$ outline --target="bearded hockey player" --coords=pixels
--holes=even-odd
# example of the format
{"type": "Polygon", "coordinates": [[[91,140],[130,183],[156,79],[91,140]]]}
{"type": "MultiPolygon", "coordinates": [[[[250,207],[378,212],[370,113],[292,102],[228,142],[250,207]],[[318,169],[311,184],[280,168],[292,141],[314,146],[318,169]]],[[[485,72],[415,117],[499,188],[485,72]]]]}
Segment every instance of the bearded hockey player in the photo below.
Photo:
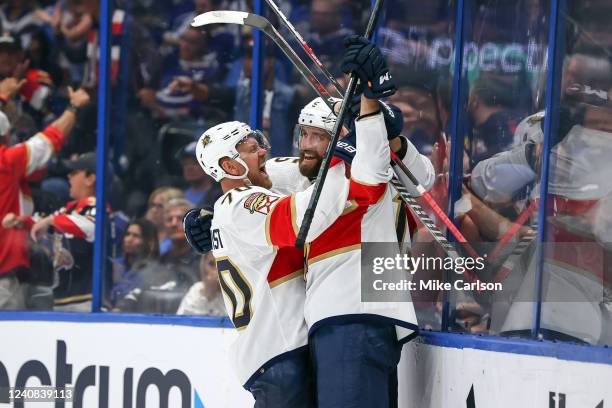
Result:
{"type": "MultiPolygon", "coordinates": [[[[209,129],[199,140],[196,155],[204,170],[220,183],[225,194],[215,204],[215,216],[211,227],[214,254],[216,258],[227,310],[240,334],[232,349],[232,359],[242,382],[254,395],[257,407],[310,406],[312,401],[308,370],[307,333],[303,310],[305,295],[303,276],[303,251],[292,248],[313,188],[285,197],[268,190],[272,184],[265,170],[265,150],[259,141],[259,134],[240,122],[230,122],[209,129]]],[[[354,200],[370,200],[374,190],[384,189],[386,185],[366,186],[345,177],[346,169],[343,161],[335,159],[328,174],[307,241],[312,241],[334,222],[347,206],[347,196],[354,200]]],[[[357,140],[361,141],[364,153],[354,159],[352,169],[362,177],[384,174],[388,174],[388,147],[382,130],[376,127],[357,133],[357,140]]]]}
{"type": "MultiPolygon", "coordinates": [[[[319,326],[342,321],[341,326],[346,322],[376,321],[375,326],[380,322],[392,322],[398,315],[406,320],[403,325],[412,329],[400,333],[401,339],[407,339],[414,331],[416,320],[410,303],[387,305],[372,313],[365,313],[364,304],[360,302],[359,263],[360,254],[356,247],[361,241],[359,228],[349,227],[344,234],[336,229],[344,229],[347,225],[337,224],[341,227],[333,227],[324,233],[331,236],[312,244],[310,255],[313,264],[314,275],[309,262],[308,282],[309,296],[329,298],[317,308],[317,302],[309,302],[313,310],[306,312],[311,335],[319,326]],[[353,273],[347,276],[337,272],[329,281],[326,275],[334,273],[334,265],[346,263],[345,272],[352,268],[353,273]],[[345,286],[342,281],[348,277],[348,297],[332,295],[345,286]],[[341,246],[348,241],[354,240],[354,244],[326,251],[326,246],[337,244],[341,246]],[[349,252],[356,250],[346,260],[343,252],[349,252]],[[326,277],[318,279],[312,277],[318,273],[326,277]],[[321,281],[327,289],[319,290],[321,281]],[[344,241],[337,241],[336,237],[343,237],[344,241]],[[329,256],[338,250],[334,257],[329,256]],[[334,258],[327,262],[325,258],[334,258]]],[[[328,376],[332,376],[342,383],[348,378],[329,368],[346,368],[333,355],[350,355],[339,349],[344,349],[342,335],[332,334],[332,342],[317,349],[329,354],[315,360],[325,362],[329,361],[331,366],[319,366],[317,372],[318,402],[320,406],[342,406],[346,403],[357,401],[364,406],[385,406],[396,398],[395,368],[401,347],[397,340],[394,324],[382,324],[387,350],[377,350],[387,357],[383,378],[374,379],[378,392],[362,385],[368,384],[367,372],[378,372],[369,368],[367,362],[360,360],[355,367],[350,381],[356,385],[356,389],[363,389],[364,394],[356,393],[347,396],[345,388],[328,376]]],[[[273,183],[273,190],[285,193],[303,190],[317,174],[324,153],[331,138],[330,133],[335,123],[336,117],[321,99],[317,98],[303,109],[299,117],[300,143],[300,158],[278,158],[267,161],[266,169],[273,183]]],[[[383,198],[380,194],[384,192],[384,204],[378,203],[368,211],[369,204],[353,202],[350,211],[346,211],[343,223],[360,226],[359,220],[369,219],[364,226],[376,219],[385,220],[370,231],[378,231],[363,234],[363,240],[382,241],[409,240],[405,210],[397,198],[397,192],[389,185],[389,191],[382,190],[377,192],[377,198],[383,198]]],[[[384,114],[378,114],[376,120],[389,130],[390,145],[428,189],[434,182],[433,166],[427,158],[419,154],[415,147],[404,138],[398,138],[402,122],[401,113],[373,99],[369,101],[375,110],[381,109],[384,114]]],[[[209,241],[205,217],[200,225],[196,224],[191,237],[203,244],[209,241]]],[[[350,136],[338,143],[338,149],[348,161],[356,149],[350,144],[350,136]]],[[[354,331],[359,336],[372,335],[359,324],[340,328],[354,331]]],[[[381,55],[372,51],[372,61],[381,55]]],[[[413,195],[419,195],[413,187],[413,195]]]]}
{"type": "MultiPolygon", "coordinates": [[[[370,176],[352,171],[352,177],[366,183],[380,186],[369,202],[354,200],[350,209],[342,214],[333,225],[310,244],[307,259],[305,318],[309,329],[309,343],[315,371],[318,407],[393,407],[397,401],[396,369],[401,353],[402,342],[414,337],[417,331],[417,321],[409,295],[401,302],[363,302],[361,283],[361,251],[363,242],[384,242],[390,253],[399,253],[398,238],[395,227],[397,216],[393,200],[396,194],[385,181],[389,181],[393,173],[388,165],[385,178],[374,179],[370,176]]],[[[392,95],[396,89],[382,54],[377,46],[360,37],[349,37],[346,41],[347,51],[342,63],[344,73],[355,73],[363,86],[363,95],[379,112],[366,117],[362,114],[355,124],[356,132],[382,132],[388,137],[378,99],[392,95]]],[[[429,188],[433,182],[433,169],[430,162],[419,154],[409,142],[399,140],[401,148],[400,155],[429,188]]],[[[313,153],[318,147],[313,134],[317,129],[308,128],[308,123],[301,123],[302,130],[300,170],[304,173],[307,167],[318,166],[313,153]],[[307,137],[315,140],[309,143],[307,137]]],[[[361,154],[362,146],[358,138],[356,146],[356,157],[361,154]]]]}

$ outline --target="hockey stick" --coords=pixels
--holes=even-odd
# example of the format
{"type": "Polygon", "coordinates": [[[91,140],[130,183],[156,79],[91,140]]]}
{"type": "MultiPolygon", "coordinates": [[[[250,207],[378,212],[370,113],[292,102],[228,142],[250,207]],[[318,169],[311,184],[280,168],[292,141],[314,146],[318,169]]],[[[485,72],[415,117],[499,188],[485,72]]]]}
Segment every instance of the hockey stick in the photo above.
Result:
{"type": "MultiPolygon", "coordinates": [[[[422,186],[413,174],[395,154],[391,152],[393,162],[404,172],[433,210],[443,222],[457,241],[465,245],[471,256],[478,256],[475,250],[470,246],[465,238],[437,204],[433,198],[422,186]]],[[[304,50],[325,76],[334,86],[339,93],[344,93],[342,87],[336,80],[332,74],[325,68],[311,48],[275,3],[273,0],[265,0],[286,28],[301,45],[304,50]]],[[[444,243],[440,241],[439,237],[443,237],[442,233],[412,197],[409,201],[405,200],[408,205],[413,208],[413,211],[421,221],[444,248],[448,248],[451,244],[444,238],[444,243]],[[415,204],[419,207],[414,209],[415,204]],[[432,226],[436,229],[432,231],[432,226]],[[426,220],[423,216],[427,216],[426,220]]],[[[392,185],[401,184],[400,180],[396,180],[392,185]]],[[[333,106],[330,107],[333,112],[333,106]]]]}
{"type": "Polygon", "coordinates": [[[516,235],[520,229],[530,216],[537,207],[539,200],[534,199],[531,203],[519,216],[508,229],[502,237],[498,242],[493,250],[490,254],[490,258],[494,259],[498,256],[501,251],[503,245],[510,241],[514,235],[516,235]]]}
{"type": "MultiPolygon", "coordinates": [[[[527,249],[529,249],[537,236],[537,224],[532,224],[528,233],[521,238],[513,250],[503,263],[491,281],[495,283],[504,281],[514,269],[527,249]]],[[[501,251],[502,245],[510,240],[518,232],[520,228],[527,220],[538,206],[539,200],[535,198],[531,203],[516,220],[514,225],[508,230],[500,240],[492,252],[490,259],[495,259],[501,251]]]]}
{"type": "MultiPolygon", "coordinates": [[[[335,104],[326,89],[316,78],[312,72],[304,63],[268,20],[263,17],[246,12],[230,11],[211,11],[197,16],[192,23],[192,27],[201,27],[211,24],[234,24],[245,25],[262,30],[267,35],[277,44],[315,91],[333,111],[335,104]]],[[[434,238],[450,256],[454,258],[458,256],[456,250],[423,209],[408,193],[401,181],[394,176],[391,183],[400,191],[399,186],[401,186],[400,196],[406,204],[431,233],[434,238]]],[[[429,203],[433,203],[434,212],[445,214],[433,199],[429,203]]],[[[456,228],[449,219],[446,217],[441,219],[449,226],[456,228]]],[[[409,178],[416,179],[408,169],[409,178]]],[[[460,241],[466,241],[459,232],[460,241]]],[[[399,162],[404,163],[396,157],[399,162]]]]}
{"type": "Polygon", "coordinates": [[[263,17],[252,13],[236,11],[210,11],[196,16],[190,26],[196,28],[200,28],[206,25],[213,24],[235,24],[247,26],[259,29],[263,32],[278,45],[287,57],[314,89],[323,99],[329,105],[333,105],[334,100],[327,90],[314,75],[308,67],[299,57],[287,42],[270,22],[270,21],[263,17]]]}
{"type": "Polygon", "coordinates": [[[537,225],[533,225],[534,231],[533,230],[522,238],[498,270],[492,280],[492,283],[503,282],[514,269],[520,260],[523,254],[531,245],[534,241],[537,236],[537,225]]]}
{"type": "Polygon", "coordinates": [[[477,258],[479,255],[470,245],[467,240],[439,206],[431,195],[421,184],[403,162],[396,156],[394,152],[390,152],[394,163],[395,164],[400,167],[414,185],[418,191],[435,213],[443,222],[457,241],[464,245],[470,256],[477,258]]]}

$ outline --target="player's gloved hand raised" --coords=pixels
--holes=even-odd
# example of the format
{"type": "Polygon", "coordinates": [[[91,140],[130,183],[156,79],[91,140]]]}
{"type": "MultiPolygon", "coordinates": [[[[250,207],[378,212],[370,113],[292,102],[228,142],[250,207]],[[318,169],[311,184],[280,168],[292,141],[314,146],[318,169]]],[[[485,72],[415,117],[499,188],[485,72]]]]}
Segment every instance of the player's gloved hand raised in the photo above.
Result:
{"type": "Polygon", "coordinates": [[[183,227],[186,239],[194,250],[202,254],[209,252],[212,248],[212,243],[210,230],[213,217],[213,209],[209,207],[205,208],[195,208],[188,211],[183,218],[183,227]]]}
{"type": "Polygon", "coordinates": [[[345,38],[344,43],[346,50],[341,66],[342,71],[347,74],[351,73],[355,73],[360,80],[363,87],[363,92],[366,97],[370,99],[380,99],[394,94],[397,89],[390,73],[386,62],[378,46],[369,42],[366,38],[354,35],[345,38]]]}

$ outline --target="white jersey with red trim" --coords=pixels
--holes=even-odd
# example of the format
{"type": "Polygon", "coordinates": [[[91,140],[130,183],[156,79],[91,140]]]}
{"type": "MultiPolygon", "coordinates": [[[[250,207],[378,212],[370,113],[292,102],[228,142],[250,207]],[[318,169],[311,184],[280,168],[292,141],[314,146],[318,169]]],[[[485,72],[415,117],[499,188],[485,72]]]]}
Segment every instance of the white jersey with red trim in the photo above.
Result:
{"type": "MultiPolygon", "coordinates": [[[[313,183],[309,179],[301,174],[298,165],[299,157],[279,157],[270,159],[266,163],[266,171],[273,183],[271,190],[278,193],[287,195],[297,191],[303,191],[313,183]]],[[[430,190],[435,180],[435,172],[431,161],[425,156],[420,154],[414,145],[408,141],[408,149],[402,160],[406,166],[410,169],[426,190],[430,190]]],[[[412,216],[407,210],[397,191],[394,186],[389,185],[392,197],[392,204],[395,223],[396,239],[403,244],[403,249],[410,249],[410,229],[408,218],[412,216]]],[[[421,196],[407,176],[401,173],[399,177],[412,197],[421,196]]]]}
{"type": "Polygon", "coordinates": [[[373,165],[377,165],[378,169],[364,172],[362,167],[351,167],[351,183],[370,191],[365,197],[352,194],[360,189],[352,186],[349,197],[351,204],[335,222],[334,224],[310,244],[307,256],[307,289],[305,309],[305,318],[311,333],[321,324],[354,321],[365,321],[376,320],[394,323],[408,330],[398,329],[398,338],[405,338],[413,333],[417,327],[416,315],[408,293],[403,302],[362,302],[361,297],[361,242],[385,242],[385,251],[390,257],[399,252],[395,228],[394,195],[388,183],[393,173],[389,165],[389,149],[383,115],[379,114],[356,121],[357,149],[354,162],[365,156],[367,161],[373,165]]]}
{"type": "MultiPolygon", "coordinates": [[[[390,183],[378,202],[373,205],[367,202],[353,200],[343,216],[317,239],[310,249],[309,255],[308,282],[309,294],[306,309],[306,319],[311,330],[319,321],[338,316],[351,316],[359,318],[366,314],[380,315],[404,322],[403,326],[412,327],[417,323],[409,296],[404,300],[408,302],[383,304],[361,302],[360,271],[360,242],[401,242],[405,251],[410,245],[408,213],[396,189],[390,183]]],[[[284,192],[300,191],[310,185],[310,181],[299,173],[298,158],[281,157],[268,160],[266,170],[273,183],[272,190],[284,192]]],[[[431,160],[420,154],[413,144],[408,141],[406,153],[402,160],[420,182],[426,190],[431,189],[435,180],[435,173],[431,160]]],[[[421,195],[407,177],[401,173],[399,178],[413,197],[421,195]]],[[[376,132],[375,125],[370,123],[367,128],[361,127],[360,140],[364,141],[371,132],[376,132]]],[[[368,156],[368,160],[375,160],[367,144],[362,146],[368,156]]],[[[400,338],[406,337],[411,331],[400,330],[398,334],[400,338]]]]}
{"type": "MultiPolygon", "coordinates": [[[[216,258],[221,286],[227,311],[239,333],[232,347],[230,355],[240,381],[247,387],[259,373],[279,358],[306,345],[307,341],[307,329],[304,318],[305,283],[303,277],[304,252],[294,247],[297,233],[312,193],[312,188],[286,197],[260,187],[241,187],[229,191],[219,198],[215,204],[212,227],[213,253],[216,258]]],[[[321,234],[344,210],[349,188],[343,163],[338,163],[329,171],[308,236],[309,241],[321,234]]]]}

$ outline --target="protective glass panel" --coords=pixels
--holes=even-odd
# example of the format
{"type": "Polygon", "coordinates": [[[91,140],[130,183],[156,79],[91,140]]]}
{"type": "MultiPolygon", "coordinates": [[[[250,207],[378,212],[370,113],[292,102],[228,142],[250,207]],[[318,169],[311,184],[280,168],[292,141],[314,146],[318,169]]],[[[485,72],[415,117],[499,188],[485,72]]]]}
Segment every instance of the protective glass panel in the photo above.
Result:
{"type": "MultiPolygon", "coordinates": [[[[517,2],[499,1],[474,1],[466,11],[466,28],[463,57],[463,68],[469,88],[465,114],[465,136],[463,136],[462,190],[455,202],[455,216],[459,222],[459,230],[467,243],[457,245],[466,267],[456,268],[451,275],[451,313],[448,327],[455,331],[474,333],[508,334],[508,317],[522,300],[521,283],[527,278],[526,265],[532,257],[536,243],[539,167],[542,137],[545,82],[549,6],[547,1],[526,0],[517,2]]],[[[522,314],[524,326],[529,330],[532,320],[530,314],[522,314]]]]}
{"type": "Polygon", "coordinates": [[[117,76],[111,91],[110,110],[110,164],[113,174],[108,186],[108,201],[112,210],[107,246],[109,258],[104,276],[103,306],[105,310],[119,312],[208,315],[226,315],[214,263],[210,255],[202,256],[193,251],[185,239],[182,226],[183,215],[191,208],[212,205],[222,193],[220,186],[202,170],[195,156],[196,141],[205,130],[220,123],[235,120],[249,123],[252,50],[252,33],[237,24],[216,24],[197,29],[189,27],[195,16],[213,9],[248,10],[244,1],[137,1],[121,3],[123,14],[116,9],[113,15],[113,34],[111,38],[113,71],[117,76]]]}
{"type": "MultiPolygon", "coordinates": [[[[0,49],[0,93],[3,97],[0,118],[0,186],[3,196],[0,202],[0,310],[24,309],[31,310],[91,310],[91,295],[94,213],[95,157],[80,155],[93,150],[96,144],[95,121],[96,116],[95,91],[85,80],[87,70],[91,68],[93,61],[87,58],[88,34],[95,31],[91,21],[74,32],[74,44],[60,43],[55,27],[70,30],[82,17],[60,7],[40,7],[34,2],[4,2],[1,7],[3,33],[0,49]],[[78,53],[70,47],[77,43],[81,45],[78,53]],[[59,14],[66,18],[59,23],[59,14]],[[68,86],[81,89],[74,92],[68,86]],[[12,20],[7,24],[8,15],[12,20]]],[[[81,5],[81,12],[95,14],[96,4],[81,5]]]]}
{"type": "MultiPolygon", "coordinates": [[[[432,201],[427,202],[421,198],[410,199],[407,206],[395,188],[394,208],[396,212],[398,240],[404,242],[403,251],[414,259],[442,256],[446,252],[436,241],[436,236],[431,234],[431,228],[435,229],[439,238],[444,236],[446,227],[432,206],[432,202],[442,211],[446,212],[448,200],[448,187],[447,180],[448,170],[447,139],[449,134],[452,88],[452,68],[454,41],[455,2],[441,1],[424,2],[408,1],[386,1],[384,22],[378,32],[378,41],[388,60],[391,72],[399,89],[387,102],[398,107],[403,115],[403,129],[402,133],[420,154],[418,166],[411,167],[417,179],[431,193],[432,201]],[[433,164],[433,173],[422,170],[433,164]]],[[[442,292],[438,290],[420,290],[421,284],[437,280],[444,280],[444,273],[438,269],[413,268],[412,280],[416,289],[409,292],[414,305],[420,328],[437,330],[441,328],[442,292]]],[[[396,175],[413,195],[418,195],[413,184],[396,166],[396,175]]]]}
{"type": "Polygon", "coordinates": [[[612,84],[611,46],[610,35],[612,31],[606,19],[612,9],[612,1],[598,1],[582,5],[570,2],[563,20],[565,31],[564,61],[561,88],[558,129],[551,137],[551,149],[549,157],[548,199],[549,203],[546,215],[546,245],[544,249],[544,267],[541,290],[541,337],[594,344],[607,345],[612,344],[611,305],[610,289],[612,272],[612,224],[611,219],[612,189],[610,157],[612,150],[612,129],[610,99],[612,84]]]}

